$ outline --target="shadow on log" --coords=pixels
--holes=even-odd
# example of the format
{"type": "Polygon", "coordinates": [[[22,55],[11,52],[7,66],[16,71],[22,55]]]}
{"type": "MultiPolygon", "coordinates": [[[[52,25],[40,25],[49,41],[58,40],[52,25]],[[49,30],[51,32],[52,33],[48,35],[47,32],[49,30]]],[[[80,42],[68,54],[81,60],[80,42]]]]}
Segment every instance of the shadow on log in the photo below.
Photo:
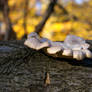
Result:
{"type": "MultiPolygon", "coordinates": [[[[80,61],[65,59],[58,59],[50,57],[46,55],[41,51],[37,51],[30,49],[27,47],[23,45],[24,41],[11,41],[5,42],[7,41],[4,41],[0,42],[0,92],[92,92],[92,59],[83,59],[85,60],[78,62],[80,61]],[[50,76],[50,84],[46,86],[44,85],[45,75],[46,72],[48,72],[50,76]]],[[[90,43],[92,47],[92,41],[88,41],[86,42],[90,43]]]]}

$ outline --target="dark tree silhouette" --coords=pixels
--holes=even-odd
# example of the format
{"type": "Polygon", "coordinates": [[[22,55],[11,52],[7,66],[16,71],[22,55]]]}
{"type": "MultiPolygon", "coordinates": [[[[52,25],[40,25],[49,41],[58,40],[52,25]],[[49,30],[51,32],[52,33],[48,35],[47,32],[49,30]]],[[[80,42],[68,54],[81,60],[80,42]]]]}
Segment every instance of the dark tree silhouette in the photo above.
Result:
{"type": "Polygon", "coordinates": [[[54,6],[56,5],[57,0],[50,0],[50,2],[47,9],[46,10],[43,16],[43,18],[41,22],[36,26],[35,31],[36,32],[39,34],[42,30],[49,17],[50,17],[54,10],[54,6]]]}
{"type": "Polygon", "coordinates": [[[23,23],[25,34],[23,38],[26,38],[27,36],[27,20],[28,10],[28,6],[29,0],[25,0],[24,13],[24,25],[23,23]]]}
{"type": "Polygon", "coordinates": [[[14,31],[13,30],[11,21],[9,17],[9,11],[8,0],[0,0],[0,10],[2,11],[4,19],[6,26],[6,33],[4,39],[5,40],[7,40],[16,39],[16,35],[14,31]]]}

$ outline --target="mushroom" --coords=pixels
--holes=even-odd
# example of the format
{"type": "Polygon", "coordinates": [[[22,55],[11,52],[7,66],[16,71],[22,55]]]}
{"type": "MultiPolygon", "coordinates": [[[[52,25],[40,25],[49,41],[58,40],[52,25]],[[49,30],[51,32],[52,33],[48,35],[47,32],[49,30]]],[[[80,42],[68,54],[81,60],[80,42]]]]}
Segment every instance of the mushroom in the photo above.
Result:
{"type": "Polygon", "coordinates": [[[58,46],[52,46],[54,47],[47,48],[47,53],[51,54],[55,54],[60,51],[64,49],[63,48],[58,46]]]}
{"type": "Polygon", "coordinates": [[[84,59],[85,55],[84,54],[81,50],[74,50],[73,53],[73,58],[79,60],[80,60],[84,59]]]}
{"type": "Polygon", "coordinates": [[[90,51],[87,49],[81,51],[84,52],[87,58],[92,58],[92,54],[91,51],[90,51]]]}
{"type": "Polygon", "coordinates": [[[42,38],[35,32],[31,32],[33,33],[29,34],[27,39],[24,43],[25,45],[36,50],[40,50],[41,49],[49,55],[53,56],[54,58],[55,56],[61,58],[67,56],[65,57],[70,57],[70,58],[78,60],[82,60],[86,57],[88,58],[92,58],[92,52],[88,49],[90,46],[83,38],[76,36],[72,35],[68,35],[64,41],[65,42],[58,42],[52,41],[46,38],[42,38]],[[45,48],[46,50],[43,49],[45,48]],[[57,54],[58,53],[60,54],[57,54]]]}
{"type": "Polygon", "coordinates": [[[72,50],[70,49],[64,49],[62,55],[68,56],[72,56],[73,54],[72,50]]]}
{"type": "Polygon", "coordinates": [[[30,34],[29,34],[27,38],[28,38],[24,43],[25,45],[29,47],[34,49],[39,50],[42,48],[47,47],[49,45],[48,42],[49,41],[41,42],[41,38],[37,35],[38,34],[34,32],[30,34]]]}

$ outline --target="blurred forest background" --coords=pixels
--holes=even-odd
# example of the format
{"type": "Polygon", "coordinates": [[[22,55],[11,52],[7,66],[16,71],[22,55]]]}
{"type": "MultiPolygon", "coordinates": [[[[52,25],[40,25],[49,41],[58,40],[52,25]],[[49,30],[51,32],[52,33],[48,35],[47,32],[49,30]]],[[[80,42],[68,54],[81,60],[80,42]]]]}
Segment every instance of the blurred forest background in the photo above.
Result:
{"type": "Polygon", "coordinates": [[[54,41],[58,40],[59,41],[63,41],[68,34],[72,34],[88,39],[92,40],[92,0],[0,0],[0,40],[10,40],[15,39],[20,40],[26,38],[28,34],[34,31],[35,31],[42,36],[54,41]]]}

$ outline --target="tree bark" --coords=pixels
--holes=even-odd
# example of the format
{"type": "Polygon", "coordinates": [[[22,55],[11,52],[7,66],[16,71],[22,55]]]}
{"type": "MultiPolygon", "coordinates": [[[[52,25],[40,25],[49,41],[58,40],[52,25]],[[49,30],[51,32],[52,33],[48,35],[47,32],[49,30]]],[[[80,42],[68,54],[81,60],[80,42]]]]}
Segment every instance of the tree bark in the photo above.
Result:
{"type": "MultiPolygon", "coordinates": [[[[80,61],[75,60],[63,59],[53,58],[49,56],[48,56],[41,51],[36,51],[27,47],[23,45],[24,41],[11,41],[5,42],[7,41],[1,41],[0,44],[0,92],[91,92],[92,90],[92,59],[83,59],[85,60],[78,62],[80,61]],[[44,83],[47,71],[49,73],[50,77],[50,84],[46,86],[44,83]]],[[[90,50],[92,50],[92,41],[86,41],[91,44],[90,50]]]]}

